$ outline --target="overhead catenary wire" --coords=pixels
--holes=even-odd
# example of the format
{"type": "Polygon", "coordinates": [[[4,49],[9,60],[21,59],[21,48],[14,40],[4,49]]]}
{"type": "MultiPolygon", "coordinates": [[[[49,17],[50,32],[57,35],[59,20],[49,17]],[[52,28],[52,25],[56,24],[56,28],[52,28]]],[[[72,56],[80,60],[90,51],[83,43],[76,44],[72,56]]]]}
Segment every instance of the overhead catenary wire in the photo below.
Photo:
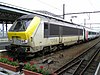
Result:
{"type": "Polygon", "coordinates": [[[62,10],[52,5],[50,5],[50,4],[40,0],[38,0],[39,2],[43,4],[53,8],[57,10],[62,11],[62,10]]]}
{"type": "Polygon", "coordinates": [[[89,3],[94,10],[95,8],[93,4],[90,0],[88,0],[89,3]]]}
{"type": "Polygon", "coordinates": [[[69,15],[78,14],[82,14],[93,13],[100,13],[100,11],[91,11],[89,12],[83,12],[71,13],[67,13],[64,15],[69,15]]]}

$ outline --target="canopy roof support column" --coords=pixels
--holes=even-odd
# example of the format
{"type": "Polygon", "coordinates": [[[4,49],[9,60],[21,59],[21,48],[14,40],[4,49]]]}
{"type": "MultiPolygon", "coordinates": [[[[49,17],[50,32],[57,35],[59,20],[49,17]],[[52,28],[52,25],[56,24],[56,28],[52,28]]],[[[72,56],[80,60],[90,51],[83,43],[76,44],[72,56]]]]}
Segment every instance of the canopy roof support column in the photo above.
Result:
{"type": "Polygon", "coordinates": [[[5,22],[3,20],[2,25],[2,37],[4,37],[4,26],[5,22]]]}

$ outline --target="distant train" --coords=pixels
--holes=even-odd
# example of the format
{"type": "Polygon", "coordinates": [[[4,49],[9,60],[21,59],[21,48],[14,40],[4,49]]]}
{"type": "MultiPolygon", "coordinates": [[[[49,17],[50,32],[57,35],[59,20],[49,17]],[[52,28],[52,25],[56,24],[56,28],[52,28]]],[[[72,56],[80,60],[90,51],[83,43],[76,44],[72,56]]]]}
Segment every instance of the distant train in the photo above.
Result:
{"type": "Polygon", "coordinates": [[[82,41],[84,41],[95,38],[99,36],[99,33],[98,32],[86,27],[79,25],[73,23],[67,22],[63,20],[52,18],[47,17],[38,15],[34,15],[35,14],[31,15],[24,15],[16,20],[13,24],[9,31],[8,32],[8,38],[11,43],[11,45],[7,47],[7,50],[9,50],[21,52],[28,52],[32,53],[37,52],[50,52],[54,51],[58,49],[62,49],[63,47],[64,46],[69,45],[82,41]]]}

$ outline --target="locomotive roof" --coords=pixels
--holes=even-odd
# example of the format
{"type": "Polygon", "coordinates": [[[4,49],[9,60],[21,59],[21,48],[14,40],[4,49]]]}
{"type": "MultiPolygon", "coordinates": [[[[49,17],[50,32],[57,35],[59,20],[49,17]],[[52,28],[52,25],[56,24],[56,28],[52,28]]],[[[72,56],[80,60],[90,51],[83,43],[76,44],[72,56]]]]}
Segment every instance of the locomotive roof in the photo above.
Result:
{"type": "Polygon", "coordinates": [[[35,14],[32,14],[28,15],[24,15],[17,19],[33,19],[33,17],[37,16],[42,18],[53,19],[57,20],[58,21],[70,24],[75,25],[82,27],[84,27],[90,29],[91,29],[91,28],[77,24],[66,21],[62,19],[51,18],[49,17],[39,15],[35,14]]]}
{"type": "MultiPolygon", "coordinates": [[[[44,16],[33,14],[29,14],[31,15],[24,15],[17,19],[31,19],[36,16],[38,16],[42,18],[44,18],[44,16]]],[[[55,20],[59,21],[71,24],[80,26],[80,25],[73,23],[65,21],[62,19],[57,19],[55,20]]],[[[48,18],[51,19],[56,19],[54,18],[48,18]]],[[[47,18],[46,16],[45,18],[47,18]]]]}
{"type": "Polygon", "coordinates": [[[19,18],[17,19],[31,19],[36,15],[24,15],[19,18]]]}

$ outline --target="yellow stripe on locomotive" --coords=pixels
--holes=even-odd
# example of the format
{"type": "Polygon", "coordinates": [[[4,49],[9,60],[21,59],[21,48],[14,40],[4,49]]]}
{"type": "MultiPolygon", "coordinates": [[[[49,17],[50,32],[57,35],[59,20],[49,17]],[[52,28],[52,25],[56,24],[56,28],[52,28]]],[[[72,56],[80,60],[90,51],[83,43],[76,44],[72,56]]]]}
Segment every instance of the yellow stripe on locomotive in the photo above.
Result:
{"type": "Polygon", "coordinates": [[[29,37],[30,38],[34,32],[35,32],[37,28],[40,23],[40,18],[38,17],[34,17],[34,18],[31,22],[29,26],[26,31],[26,33],[29,37]]]}

